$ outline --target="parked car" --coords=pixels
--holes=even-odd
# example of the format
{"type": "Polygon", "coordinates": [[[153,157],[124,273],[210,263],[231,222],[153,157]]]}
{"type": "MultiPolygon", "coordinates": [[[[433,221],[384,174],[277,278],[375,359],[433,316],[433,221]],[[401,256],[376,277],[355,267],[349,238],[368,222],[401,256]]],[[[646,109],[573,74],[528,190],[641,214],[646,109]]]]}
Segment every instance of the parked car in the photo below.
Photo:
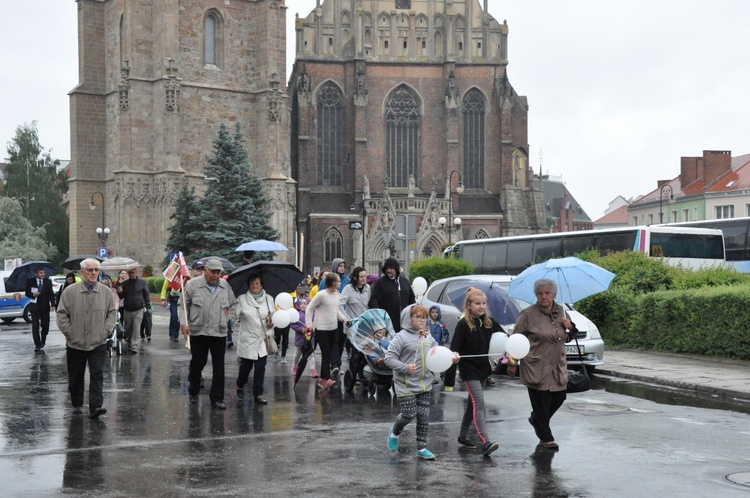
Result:
{"type": "MultiPolygon", "coordinates": [[[[430,285],[421,301],[422,305],[429,309],[433,305],[439,306],[443,319],[452,335],[455,326],[463,313],[452,304],[448,296],[452,283],[470,280],[481,280],[498,283],[507,292],[513,277],[504,275],[465,275],[436,280],[430,285]]],[[[605,345],[595,324],[579,312],[570,304],[564,304],[566,311],[579,330],[578,342],[584,359],[583,363],[589,371],[600,365],[604,364],[604,355],[605,345]]],[[[567,361],[569,366],[582,365],[577,351],[575,341],[566,344],[567,361]]],[[[517,308],[521,310],[531,305],[530,303],[510,297],[517,308]]],[[[500,323],[510,333],[516,323],[500,323]]]]}
{"type": "Polygon", "coordinates": [[[10,323],[21,316],[27,323],[31,323],[31,318],[29,308],[30,299],[26,297],[24,291],[6,291],[5,280],[10,276],[11,271],[0,271],[0,320],[6,323],[10,323]]]}
{"type": "Polygon", "coordinates": [[[51,281],[52,281],[53,291],[56,296],[59,291],[61,286],[65,283],[66,279],[66,275],[57,275],[50,277],[51,281]]]}

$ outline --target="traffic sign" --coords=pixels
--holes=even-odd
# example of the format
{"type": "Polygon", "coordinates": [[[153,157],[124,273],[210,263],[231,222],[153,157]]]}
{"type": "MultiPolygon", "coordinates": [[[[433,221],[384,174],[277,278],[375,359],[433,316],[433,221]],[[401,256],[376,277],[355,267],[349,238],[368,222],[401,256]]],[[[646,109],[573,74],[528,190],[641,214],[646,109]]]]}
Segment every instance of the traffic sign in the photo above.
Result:
{"type": "Polygon", "coordinates": [[[108,256],[108,251],[107,247],[98,247],[97,253],[98,257],[103,258],[107,258],[108,256]]]}

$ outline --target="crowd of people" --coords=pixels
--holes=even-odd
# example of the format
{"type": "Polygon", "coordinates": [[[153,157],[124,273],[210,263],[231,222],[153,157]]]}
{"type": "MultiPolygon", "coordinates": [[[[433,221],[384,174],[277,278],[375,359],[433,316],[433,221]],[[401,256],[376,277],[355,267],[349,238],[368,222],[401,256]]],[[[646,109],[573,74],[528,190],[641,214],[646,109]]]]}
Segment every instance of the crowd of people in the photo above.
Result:
{"type": "MultiPolygon", "coordinates": [[[[356,266],[347,276],[345,260],[335,258],[330,271],[321,272],[320,282],[312,282],[307,295],[297,295],[294,304],[300,319],[293,324],[295,352],[291,372],[296,377],[302,357],[309,358],[310,375],[317,379],[317,389],[327,392],[338,383],[344,349],[354,356],[347,337],[349,325],[369,309],[383,309],[399,332],[390,340],[377,337],[386,353],[380,362],[392,371],[393,387],[401,410],[387,436],[387,448],[398,451],[399,437],[406,425],[416,418],[417,458],[431,460],[437,457],[427,448],[431,394],[439,379],[426,366],[427,352],[436,345],[447,346],[453,352],[452,365],[443,375],[446,392],[453,389],[458,374],[468,400],[456,440],[462,447],[479,448],[486,457],[499,448],[487,431],[484,397],[485,384],[493,372],[488,357],[492,335],[505,330],[489,313],[486,294],[471,287],[466,290],[464,313],[453,331],[446,328],[437,305],[428,310],[418,303],[410,282],[402,275],[398,261],[390,257],[382,264],[381,275],[369,283],[366,269],[356,266]],[[309,351],[320,350],[319,365],[309,351]]],[[[277,304],[265,290],[262,272],[248,274],[247,291],[238,297],[222,275],[223,269],[221,261],[211,258],[192,265],[193,275],[181,291],[164,287],[160,300],[170,308],[169,338],[177,342],[180,332],[189,341],[191,357],[188,375],[189,402],[197,404],[209,353],[212,361],[211,407],[224,410],[225,353],[231,342],[230,327],[235,326],[239,367],[236,383],[236,397],[242,401],[252,371],[252,398],[257,405],[269,404],[263,393],[268,356],[282,340],[272,318],[277,304]]],[[[76,412],[82,410],[85,368],[89,368],[89,415],[94,419],[107,412],[102,406],[102,373],[107,338],[120,312],[124,318],[126,349],[137,354],[140,323],[151,300],[146,286],[135,270],[122,272],[114,283],[105,278],[99,283],[99,261],[88,258],[81,263],[82,282],[67,281],[57,300],[58,327],[66,338],[71,402],[76,412]]],[[[531,351],[521,363],[509,357],[508,375],[515,376],[520,367],[520,381],[527,387],[532,411],[528,419],[543,448],[558,449],[549,422],[566,398],[567,370],[564,344],[577,336],[577,329],[555,299],[557,291],[555,281],[538,280],[534,288],[537,302],[522,311],[512,333],[527,336],[531,351]]],[[[27,286],[38,299],[45,288],[42,274],[27,286]]],[[[45,323],[41,318],[34,334],[35,343],[44,347],[45,323]]],[[[280,356],[286,357],[285,345],[280,356]]]]}

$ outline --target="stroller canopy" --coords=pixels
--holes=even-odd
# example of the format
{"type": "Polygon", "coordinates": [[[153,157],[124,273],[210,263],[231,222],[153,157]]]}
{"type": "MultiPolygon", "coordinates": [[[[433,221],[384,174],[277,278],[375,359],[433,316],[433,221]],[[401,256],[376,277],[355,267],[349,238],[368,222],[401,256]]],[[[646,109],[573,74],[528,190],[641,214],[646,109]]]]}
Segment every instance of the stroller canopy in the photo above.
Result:
{"type": "Polygon", "coordinates": [[[385,310],[381,309],[372,309],[365,312],[361,315],[353,320],[348,337],[353,346],[359,351],[367,355],[376,355],[380,358],[384,358],[386,352],[379,346],[379,339],[375,337],[377,332],[384,331],[384,337],[390,341],[395,334],[394,329],[389,316],[385,310]]]}

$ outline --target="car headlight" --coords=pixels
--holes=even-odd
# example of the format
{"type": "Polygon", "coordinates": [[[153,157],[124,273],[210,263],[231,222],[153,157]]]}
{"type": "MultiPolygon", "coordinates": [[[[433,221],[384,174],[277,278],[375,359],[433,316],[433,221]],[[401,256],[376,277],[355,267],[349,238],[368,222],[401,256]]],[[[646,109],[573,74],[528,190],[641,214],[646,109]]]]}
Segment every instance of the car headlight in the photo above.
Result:
{"type": "Polygon", "coordinates": [[[599,331],[597,327],[594,323],[589,321],[589,328],[588,332],[589,336],[589,339],[601,339],[601,336],[599,331]]]}

